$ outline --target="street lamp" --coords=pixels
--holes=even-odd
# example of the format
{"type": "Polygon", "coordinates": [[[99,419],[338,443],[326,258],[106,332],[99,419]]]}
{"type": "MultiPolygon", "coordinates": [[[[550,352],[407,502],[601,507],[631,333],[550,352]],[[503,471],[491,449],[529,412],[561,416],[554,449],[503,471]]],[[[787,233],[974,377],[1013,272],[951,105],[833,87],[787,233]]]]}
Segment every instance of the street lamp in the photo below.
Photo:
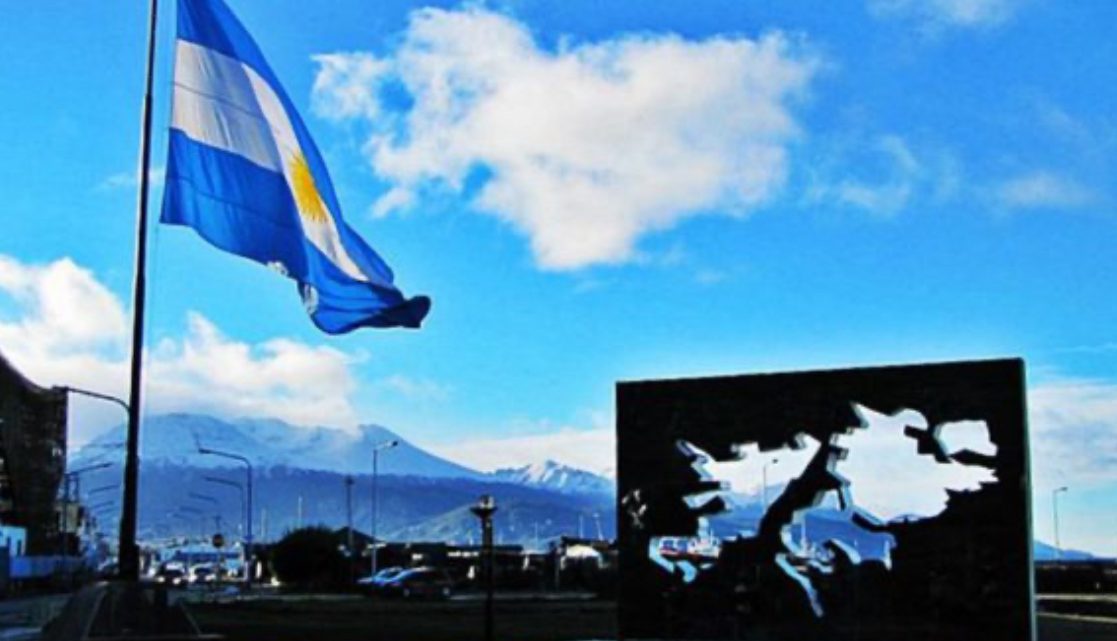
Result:
{"type": "Polygon", "coordinates": [[[370,575],[375,575],[377,571],[378,552],[377,529],[379,517],[379,496],[378,477],[379,473],[378,466],[379,453],[383,450],[387,450],[399,446],[399,440],[387,440],[379,443],[373,447],[372,505],[371,522],[371,570],[370,575]]]}
{"type": "Polygon", "coordinates": [[[224,485],[235,488],[238,490],[241,502],[242,514],[242,530],[244,526],[246,501],[245,503],[244,486],[238,482],[218,477],[209,476],[205,476],[204,479],[206,481],[224,485]]]}
{"type": "Polygon", "coordinates": [[[214,513],[215,533],[219,533],[221,529],[220,501],[215,497],[210,495],[193,492],[189,492],[188,495],[190,498],[207,502],[213,504],[214,513]]]}
{"type": "Polygon", "coordinates": [[[765,461],[762,466],[762,491],[764,514],[766,514],[768,509],[768,494],[767,490],[768,486],[767,475],[768,466],[778,464],[779,460],[778,458],[773,458],[769,461],[765,461]]]}
{"type": "Polygon", "coordinates": [[[111,402],[120,406],[127,414],[129,411],[129,406],[127,402],[117,397],[110,395],[80,388],[72,386],[62,386],[60,389],[65,392],[77,394],[105,401],[111,402]]]}
{"type": "Polygon", "coordinates": [[[1062,486],[1052,490],[1053,521],[1056,555],[1056,559],[1062,559],[1062,551],[1060,539],[1059,528],[1058,499],[1059,494],[1069,491],[1067,486],[1062,486]]]}
{"type": "Polygon", "coordinates": [[[253,468],[249,459],[240,455],[211,449],[199,446],[198,453],[212,455],[238,461],[246,466],[246,483],[247,493],[246,514],[246,526],[245,545],[247,549],[246,554],[246,585],[251,585],[253,558],[252,514],[253,506],[253,468]]]}
{"type": "MultiPolygon", "coordinates": [[[[69,505],[72,500],[80,502],[80,475],[113,466],[112,462],[104,462],[75,469],[64,473],[63,478],[63,496],[59,539],[62,549],[62,555],[64,559],[69,556],[69,551],[65,541],[69,523],[69,505]],[[74,489],[71,500],[71,483],[74,489]]],[[[75,523],[76,532],[79,524],[75,523]]]]}
{"type": "Polygon", "coordinates": [[[344,481],[346,492],[346,516],[347,538],[347,552],[349,560],[350,578],[350,582],[354,581],[356,577],[356,558],[354,548],[354,536],[352,520],[352,489],[355,482],[354,478],[351,474],[345,476],[344,481]]]}
{"type": "Polygon", "coordinates": [[[480,519],[482,530],[482,544],[483,574],[486,586],[485,621],[485,641],[494,641],[494,614],[493,610],[494,594],[494,578],[493,535],[492,518],[497,509],[494,498],[490,495],[483,495],[475,506],[471,507],[470,511],[480,519]]]}
{"type": "MultiPolygon", "coordinates": [[[[106,394],[73,386],[62,386],[58,388],[64,393],[71,393],[85,396],[99,400],[111,402],[121,407],[125,412],[131,422],[132,414],[130,405],[120,398],[106,394]]],[[[130,504],[127,490],[127,477],[124,500],[126,505],[131,504],[133,529],[132,536],[134,544],[135,505],[134,498],[136,493],[132,493],[133,500],[130,504]]],[[[67,519],[64,512],[63,523],[63,534],[62,538],[64,548],[64,533],[67,519]]],[[[126,552],[122,550],[121,554],[136,553],[136,550],[130,550],[126,552]]],[[[68,498],[69,486],[68,481],[65,490],[67,500],[68,498]]],[[[132,557],[138,567],[138,554],[132,557]]],[[[76,492],[75,496],[80,500],[80,492],[76,492]]],[[[110,464],[105,464],[100,467],[106,467],[110,464]]],[[[94,466],[90,469],[100,469],[94,466]]],[[[127,564],[121,563],[122,568],[127,564]]],[[[125,470],[127,476],[128,470],[125,470]]],[[[65,548],[63,551],[65,557],[65,548]]]]}

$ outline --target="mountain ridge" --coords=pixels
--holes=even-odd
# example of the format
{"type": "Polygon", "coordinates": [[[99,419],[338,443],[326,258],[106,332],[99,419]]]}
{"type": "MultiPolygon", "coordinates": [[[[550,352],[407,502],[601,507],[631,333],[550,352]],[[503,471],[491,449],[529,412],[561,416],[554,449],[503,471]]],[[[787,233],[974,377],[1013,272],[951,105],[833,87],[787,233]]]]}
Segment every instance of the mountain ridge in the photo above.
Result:
{"type": "MultiPolygon", "coordinates": [[[[353,432],[324,426],[297,427],[276,419],[247,419],[225,420],[201,414],[172,413],[148,417],[144,422],[141,444],[141,460],[146,464],[165,464],[202,468],[240,467],[240,463],[216,456],[199,454],[198,448],[202,447],[246,456],[256,468],[283,467],[354,474],[371,472],[373,447],[394,441],[398,444],[388,449],[382,449],[378,457],[379,473],[448,478],[485,478],[484,473],[422,450],[388,428],[373,424],[363,425],[353,432]]],[[[77,449],[71,459],[74,464],[98,462],[118,457],[124,439],[125,427],[118,425],[77,449]]]]}
{"type": "Polygon", "coordinates": [[[611,494],[615,491],[612,481],[601,476],[585,470],[557,462],[551,459],[547,459],[541,462],[532,463],[518,467],[497,469],[489,474],[495,479],[536,487],[548,488],[563,493],[586,493],[611,494]]]}

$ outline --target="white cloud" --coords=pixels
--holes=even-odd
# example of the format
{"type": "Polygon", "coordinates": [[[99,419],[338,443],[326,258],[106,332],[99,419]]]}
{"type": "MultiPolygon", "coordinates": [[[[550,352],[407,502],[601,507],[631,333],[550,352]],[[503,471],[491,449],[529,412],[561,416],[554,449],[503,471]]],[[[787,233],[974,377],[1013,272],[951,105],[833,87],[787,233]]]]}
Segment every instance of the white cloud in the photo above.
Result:
{"type": "Polygon", "coordinates": [[[411,401],[432,402],[443,402],[449,400],[453,390],[448,386],[433,380],[411,377],[397,374],[386,377],[375,382],[374,386],[394,395],[401,396],[411,401]]]}
{"type": "Polygon", "coordinates": [[[14,320],[0,322],[0,345],[18,346],[23,349],[33,349],[44,355],[58,355],[77,349],[120,347],[127,324],[126,316],[117,298],[88,271],[67,258],[45,265],[27,265],[0,254],[0,289],[19,311],[14,320]]]}
{"type": "Polygon", "coordinates": [[[1088,205],[1096,201],[1096,195],[1084,186],[1070,178],[1050,171],[1038,170],[1006,180],[995,188],[995,198],[999,205],[1012,209],[1074,208],[1088,205]]]}
{"type": "Polygon", "coordinates": [[[882,214],[894,214],[907,205],[913,188],[913,183],[920,171],[920,166],[905,141],[896,136],[884,136],[877,142],[877,149],[889,161],[891,177],[883,182],[873,184],[848,179],[841,182],[836,189],[836,195],[839,202],[882,214]]]}
{"type": "MultiPolygon", "coordinates": [[[[98,187],[100,190],[110,191],[124,189],[133,189],[138,186],[137,173],[133,172],[120,172],[107,177],[98,187]]],[[[148,175],[150,184],[154,186],[163,185],[165,178],[165,167],[154,167],[149,170],[148,175]]]]}
{"type": "Polygon", "coordinates": [[[1009,20],[1017,11],[1022,3],[1022,0],[868,0],[869,11],[879,17],[914,19],[931,28],[945,26],[979,28],[999,25],[1009,20]]]}
{"type": "Polygon", "coordinates": [[[379,102],[377,98],[377,86],[390,70],[390,65],[368,53],[350,53],[326,54],[314,56],[313,60],[320,65],[313,89],[313,108],[316,113],[334,119],[361,117],[372,119],[380,116],[379,102]]]}
{"type": "Polygon", "coordinates": [[[739,215],[764,203],[783,185],[787,171],[787,147],[799,132],[790,104],[807,89],[819,64],[781,33],[758,38],[720,37],[695,42],[672,35],[630,35],[596,43],[562,43],[555,52],[539,46],[526,26],[506,16],[476,7],[457,11],[426,9],[415,12],[399,46],[385,59],[362,53],[321,55],[314,102],[317,112],[330,118],[366,120],[374,131],[365,146],[376,172],[395,186],[373,209],[379,213],[416,202],[416,196],[433,187],[464,191],[475,170],[484,169],[489,176],[473,198],[476,209],[498,217],[529,237],[537,263],[547,269],[573,269],[596,263],[615,263],[634,259],[637,240],[646,233],[666,229],[686,218],[715,210],[739,215]],[[385,99],[385,89],[402,87],[410,101],[385,99]]]}
{"type": "Polygon", "coordinates": [[[351,371],[352,357],[332,347],[315,346],[284,338],[271,339],[255,345],[231,340],[201,314],[189,313],[187,334],[180,340],[163,340],[150,357],[147,392],[149,396],[148,410],[159,412],[181,410],[200,411],[230,416],[273,417],[304,425],[327,425],[353,429],[359,421],[350,401],[356,387],[351,371]]]}
{"type": "Polygon", "coordinates": [[[1032,463],[1037,491],[1046,491],[1053,487],[1070,484],[1079,488],[1094,487],[1117,482],[1117,384],[1089,380],[1067,379],[1034,387],[1029,395],[1029,409],[1032,437],[1032,463]]]}
{"type": "MultiPolygon", "coordinates": [[[[225,416],[272,416],[300,424],[325,424],[354,429],[359,420],[351,403],[356,384],[350,368],[355,358],[336,349],[279,338],[252,345],[229,338],[199,313],[189,314],[187,332],[181,339],[165,339],[147,354],[145,409],[150,412],[203,411],[225,416]]],[[[29,378],[44,386],[71,385],[123,397],[127,395],[129,323],[121,301],[88,271],[66,258],[44,265],[31,265],[0,255],[0,305],[6,313],[0,315],[0,351],[29,378]]],[[[95,431],[123,420],[118,409],[95,401],[76,398],[71,415],[72,437],[77,443],[88,439],[95,431]]]]}
{"type": "Polygon", "coordinates": [[[905,209],[916,197],[923,196],[936,200],[943,200],[952,197],[957,189],[958,171],[952,156],[942,151],[917,154],[905,138],[889,134],[866,140],[857,137],[834,144],[824,160],[815,171],[806,193],[806,201],[811,204],[820,202],[833,203],[882,216],[894,215],[905,209]]]}

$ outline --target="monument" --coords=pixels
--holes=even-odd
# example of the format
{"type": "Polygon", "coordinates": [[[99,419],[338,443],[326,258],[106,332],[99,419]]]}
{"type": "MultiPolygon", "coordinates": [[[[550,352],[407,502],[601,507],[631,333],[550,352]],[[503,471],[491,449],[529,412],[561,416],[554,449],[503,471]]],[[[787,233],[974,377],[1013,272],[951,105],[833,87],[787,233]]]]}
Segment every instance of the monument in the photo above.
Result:
{"type": "Polygon", "coordinates": [[[618,511],[621,572],[620,629],[622,638],[845,640],[851,641],[1033,639],[1030,507],[1023,361],[993,360],[905,366],[622,383],[617,387],[618,511]]]}

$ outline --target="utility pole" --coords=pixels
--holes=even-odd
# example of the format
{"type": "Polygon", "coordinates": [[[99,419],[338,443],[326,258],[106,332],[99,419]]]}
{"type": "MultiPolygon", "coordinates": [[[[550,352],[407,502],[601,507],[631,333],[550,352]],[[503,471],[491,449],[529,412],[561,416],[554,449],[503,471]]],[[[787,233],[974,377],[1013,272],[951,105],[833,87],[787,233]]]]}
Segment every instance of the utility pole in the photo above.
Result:
{"type": "Polygon", "coordinates": [[[1062,560],[1062,549],[1059,530],[1058,499],[1059,494],[1069,491],[1067,486],[1063,486],[1053,490],[1052,495],[1053,518],[1054,534],[1056,554],[1056,560],[1062,560]]]}
{"type": "Polygon", "coordinates": [[[251,587],[254,562],[253,535],[253,480],[254,476],[252,463],[247,457],[237,454],[215,450],[199,446],[198,453],[212,455],[237,461],[246,466],[246,491],[247,499],[245,511],[247,516],[246,521],[247,530],[244,541],[246,552],[245,556],[246,576],[246,587],[251,587]]]}
{"type": "Polygon", "coordinates": [[[140,556],[136,536],[138,512],[139,454],[144,326],[146,298],[146,267],[152,119],[153,87],[157,17],[157,0],[150,0],[144,95],[142,105],[138,177],[136,245],[133,291],[131,344],[127,434],[123,483],[123,499],[120,519],[118,561],[120,575],[124,580],[138,581],[140,574],[140,556]]]}
{"type": "Polygon", "coordinates": [[[379,485],[378,481],[379,473],[378,459],[380,451],[394,448],[400,443],[396,440],[389,440],[377,444],[373,449],[372,503],[371,524],[371,570],[370,575],[375,575],[378,569],[378,550],[377,529],[379,518],[379,485]]]}
{"type": "Polygon", "coordinates": [[[356,560],[352,515],[352,489],[355,481],[352,475],[345,476],[346,502],[347,540],[347,550],[349,558],[350,574],[350,583],[354,582],[356,577],[356,560]]]}
{"type": "Polygon", "coordinates": [[[767,474],[768,466],[777,464],[780,460],[778,458],[774,458],[769,461],[765,461],[762,467],[762,489],[763,513],[766,514],[769,506],[768,497],[768,483],[767,474]]]}

